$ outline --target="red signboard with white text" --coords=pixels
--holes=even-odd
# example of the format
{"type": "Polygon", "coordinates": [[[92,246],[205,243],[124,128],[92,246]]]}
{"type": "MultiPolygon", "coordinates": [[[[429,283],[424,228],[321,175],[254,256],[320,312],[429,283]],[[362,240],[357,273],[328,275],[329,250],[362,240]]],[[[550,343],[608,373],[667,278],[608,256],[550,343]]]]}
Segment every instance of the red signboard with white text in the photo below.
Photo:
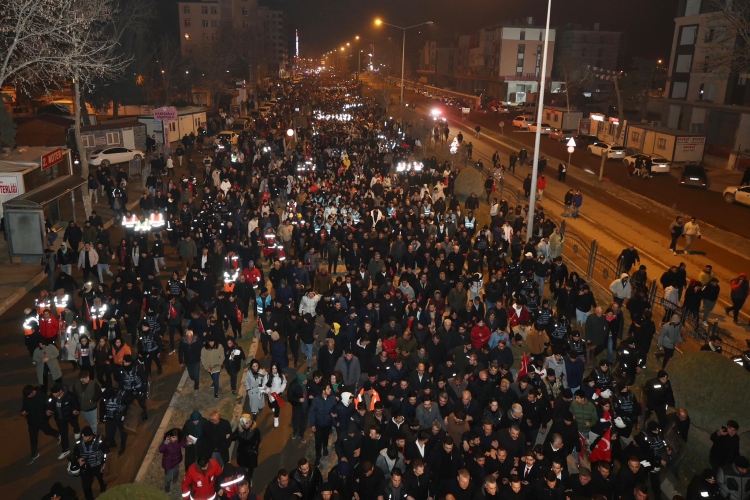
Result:
{"type": "Polygon", "coordinates": [[[63,158],[63,152],[61,148],[59,148],[47,154],[42,156],[41,169],[45,170],[61,162],[63,158]]]}

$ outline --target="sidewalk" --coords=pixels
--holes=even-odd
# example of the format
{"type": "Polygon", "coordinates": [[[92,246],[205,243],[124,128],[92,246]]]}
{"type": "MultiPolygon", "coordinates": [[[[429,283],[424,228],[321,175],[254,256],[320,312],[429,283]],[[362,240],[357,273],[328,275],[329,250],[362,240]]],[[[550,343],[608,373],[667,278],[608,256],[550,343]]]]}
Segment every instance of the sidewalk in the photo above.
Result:
{"type": "MultiPolygon", "coordinates": [[[[0,242],[0,265],[3,271],[0,277],[0,316],[4,313],[26,294],[47,278],[41,265],[26,265],[11,263],[8,251],[8,242],[3,238],[0,242]]],[[[127,208],[131,209],[138,206],[139,200],[144,191],[143,180],[139,176],[131,179],[126,188],[128,196],[127,208]]],[[[104,229],[109,229],[113,224],[113,219],[114,212],[107,203],[98,203],[92,204],[92,208],[105,222],[104,229]]],[[[80,196],[76,196],[76,215],[77,225],[81,228],[86,219],[83,207],[83,201],[80,196]]],[[[67,225],[60,224],[56,229],[58,236],[52,247],[54,251],[58,250],[62,242],[64,232],[67,225]]],[[[112,239],[112,247],[117,246],[116,239],[112,239]]]]}

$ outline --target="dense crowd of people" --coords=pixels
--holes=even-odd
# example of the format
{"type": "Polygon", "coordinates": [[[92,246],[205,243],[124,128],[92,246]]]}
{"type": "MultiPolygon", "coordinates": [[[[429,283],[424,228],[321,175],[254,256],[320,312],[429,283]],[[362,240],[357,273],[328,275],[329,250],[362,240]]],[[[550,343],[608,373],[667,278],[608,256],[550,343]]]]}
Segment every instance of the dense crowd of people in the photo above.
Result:
{"type": "MultiPolygon", "coordinates": [[[[613,303],[599,304],[590,286],[562,260],[562,235],[540,206],[534,213],[487,194],[489,206],[481,206],[476,192],[460,203],[452,166],[416,154],[410,125],[388,117],[380,105],[361,95],[355,85],[312,76],[301,86],[285,86],[268,118],[255,120],[254,129],[215,142],[215,153],[193,161],[195,145],[201,148],[232,118],[219,115],[194,138],[186,136],[181,143],[187,171],[172,179],[175,161],[155,159],[138,215],[119,204],[124,237],[114,244],[95,213],[82,230],[72,225],[50,266],[53,282],[25,315],[26,344],[37,369],[38,384],[24,388],[23,414],[28,420],[33,462],[38,456],[38,431],[57,439],[72,474],[80,475],[86,500],[92,499],[94,478],[104,492],[103,468],[120,432],[119,455],[126,451],[129,408],[136,402],[146,421],[150,378],[162,372],[162,356],[175,353],[198,391],[203,370],[210,373],[214,398],[220,398],[221,372],[228,373],[232,395],[244,381],[248,409],[235,428],[215,411],[206,418],[197,408],[182,428],[169,429],[160,446],[166,491],[180,481],[183,499],[249,499],[265,487],[265,499],[345,500],[646,499],[649,491],[658,499],[664,474],[678,463],[676,440],[688,441],[689,415],[677,406],[666,370],[644,385],[647,401],[639,401],[630,388],[645,364],[657,326],[632,263],[612,287],[613,303]],[[267,407],[277,428],[282,410],[291,412],[291,438],[314,449],[314,461],[301,457],[269,482],[254,477],[262,441],[257,416],[267,407]],[[253,316],[259,343],[257,356],[248,358],[238,341],[253,316]],[[308,125],[293,130],[292,111],[308,104],[316,111],[308,125]],[[72,389],[62,383],[62,360],[81,372],[72,389]],[[166,256],[171,252],[180,259],[179,267],[162,282],[166,256]],[[83,287],[72,276],[75,262],[83,273],[83,287]],[[533,233],[526,243],[526,218],[533,217],[533,233]],[[641,404],[646,405],[647,421],[641,422],[641,404]],[[625,308],[632,322],[625,333],[625,308]]],[[[688,498],[747,498],[748,460],[739,454],[739,425],[731,420],[712,436],[711,469],[688,491],[688,498]]],[[[680,334],[679,315],[660,322],[659,341],[665,368],[680,334]]],[[[110,203],[122,198],[118,181],[105,186],[110,203]]]]}

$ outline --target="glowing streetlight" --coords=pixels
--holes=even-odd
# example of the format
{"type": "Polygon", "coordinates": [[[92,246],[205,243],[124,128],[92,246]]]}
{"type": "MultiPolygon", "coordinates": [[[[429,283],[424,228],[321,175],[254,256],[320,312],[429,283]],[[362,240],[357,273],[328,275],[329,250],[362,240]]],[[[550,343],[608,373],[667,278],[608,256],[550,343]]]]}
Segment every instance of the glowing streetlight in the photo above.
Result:
{"type": "Polygon", "coordinates": [[[379,26],[383,24],[382,19],[381,21],[378,17],[378,19],[375,19],[375,25],[379,26]]]}
{"type": "Polygon", "coordinates": [[[360,36],[355,36],[355,40],[359,40],[360,38],[360,36]]]}

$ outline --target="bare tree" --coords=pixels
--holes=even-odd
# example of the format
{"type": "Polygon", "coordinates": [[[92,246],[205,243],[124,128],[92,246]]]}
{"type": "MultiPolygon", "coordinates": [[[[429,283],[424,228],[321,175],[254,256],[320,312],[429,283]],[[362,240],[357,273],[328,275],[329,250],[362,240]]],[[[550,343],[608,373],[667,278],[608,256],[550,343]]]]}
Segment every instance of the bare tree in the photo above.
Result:
{"type": "Polygon", "coordinates": [[[165,106],[171,105],[171,90],[177,77],[177,71],[185,65],[181,54],[180,47],[170,35],[163,34],[158,42],[157,49],[158,61],[157,59],[158,68],[162,76],[162,83],[164,88],[165,100],[165,106]]]}
{"type": "Polygon", "coordinates": [[[570,94],[581,89],[585,83],[591,79],[592,73],[589,66],[577,64],[573,59],[568,56],[562,56],[559,66],[559,71],[565,85],[565,91],[567,111],[567,129],[571,129],[570,122],[570,116],[571,112],[570,101],[570,94]]]}
{"type": "Polygon", "coordinates": [[[708,23],[705,38],[709,60],[705,68],[706,72],[719,70],[725,73],[743,74],[750,72],[750,0],[711,0],[710,6],[713,11],[708,23]]]}

